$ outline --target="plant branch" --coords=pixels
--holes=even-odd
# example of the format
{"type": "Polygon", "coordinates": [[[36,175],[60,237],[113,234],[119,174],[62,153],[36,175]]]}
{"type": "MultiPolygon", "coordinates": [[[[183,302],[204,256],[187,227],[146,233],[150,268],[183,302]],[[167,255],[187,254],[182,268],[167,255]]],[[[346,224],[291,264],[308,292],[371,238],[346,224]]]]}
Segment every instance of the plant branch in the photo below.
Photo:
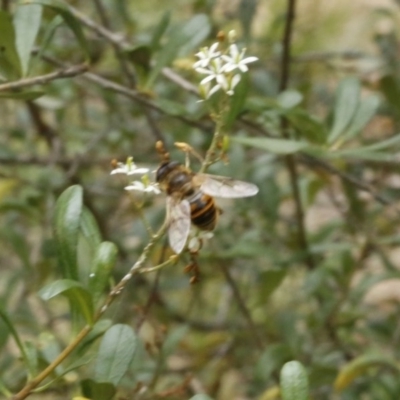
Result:
{"type": "Polygon", "coordinates": [[[0,85],[0,92],[5,91],[10,91],[36,85],[43,85],[48,83],[54,80],[80,75],[88,70],[88,64],[82,64],[80,65],[72,66],[47,74],[30,78],[22,79],[17,81],[1,84],[0,85]]]}
{"type": "Polygon", "coordinates": [[[156,234],[152,238],[144,249],[137,262],[133,265],[128,273],[121,280],[109,293],[104,303],[97,311],[94,316],[93,325],[86,325],[78,334],[75,338],[46,369],[25,385],[23,389],[12,397],[12,400],[22,400],[29,396],[33,389],[34,389],[55,370],[55,368],[65,360],[93,328],[94,324],[99,320],[117,296],[121,294],[129,280],[136,274],[141,272],[144,264],[146,262],[151,251],[163,236],[167,229],[167,225],[166,221],[156,234]]]}
{"type": "Polygon", "coordinates": [[[228,268],[222,262],[221,269],[225,278],[232,290],[234,296],[242,313],[245,318],[256,343],[259,349],[262,350],[264,349],[264,344],[262,339],[253,320],[245,302],[242,297],[238,288],[235,281],[231,275],[228,268]]]}
{"type": "Polygon", "coordinates": [[[29,396],[33,389],[34,389],[46,378],[53,372],[55,368],[63,362],[81,342],[87,335],[92,329],[92,326],[86,325],[78,334],[75,338],[59,355],[53,362],[38,375],[28,383],[27,383],[23,389],[12,397],[12,400],[20,400],[24,399],[29,396]]]}
{"type": "MultiPolygon", "coordinates": [[[[315,267],[314,260],[309,249],[304,220],[304,211],[301,199],[299,187],[299,176],[297,170],[296,163],[294,155],[290,154],[285,157],[285,161],[288,171],[296,208],[296,215],[298,234],[299,247],[305,252],[305,260],[309,269],[314,269],[315,267]]],[[[285,29],[282,41],[281,75],[279,85],[280,92],[281,91],[287,90],[290,73],[290,60],[291,44],[293,29],[293,24],[295,16],[295,12],[296,0],[288,0],[285,29]]],[[[283,138],[288,138],[288,123],[286,119],[282,117],[281,122],[281,130],[283,138]]]]}

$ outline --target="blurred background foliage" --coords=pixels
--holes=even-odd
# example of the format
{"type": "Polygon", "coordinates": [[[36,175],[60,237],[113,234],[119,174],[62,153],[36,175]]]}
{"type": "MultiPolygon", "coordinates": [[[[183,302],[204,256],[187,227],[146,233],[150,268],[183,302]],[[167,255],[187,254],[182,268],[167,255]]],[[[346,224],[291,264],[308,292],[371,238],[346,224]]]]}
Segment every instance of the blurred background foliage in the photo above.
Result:
{"type": "MultiPolygon", "coordinates": [[[[153,273],[137,275],[81,345],[44,383],[56,380],[30,398],[67,399],[79,396],[96,399],[187,399],[202,391],[217,400],[279,399],[279,371],[288,360],[301,361],[307,374],[311,399],[397,399],[400,388],[398,359],[400,338],[399,311],[400,287],[399,262],[399,135],[400,113],[399,36],[400,2],[395,0],[299,1],[296,7],[287,90],[280,93],[284,28],[287,23],[287,2],[275,0],[72,1],[44,0],[19,2],[2,0],[0,19],[0,249],[1,280],[0,285],[0,388],[5,398],[21,389],[25,381],[44,369],[76,335],[83,322],[79,312],[90,322],[92,300],[97,303],[131,268],[150,239],[142,217],[156,230],[162,224],[165,210],[164,196],[140,197],[124,191],[125,180],[110,176],[110,160],[133,156],[137,164],[156,169],[159,159],[153,144],[162,139],[175,159],[183,161],[183,154],[172,146],[175,141],[186,142],[203,154],[210,144],[214,127],[203,103],[198,102],[196,88],[199,78],[191,68],[199,47],[212,44],[219,31],[237,30],[239,44],[258,59],[235,102],[230,121],[229,163],[212,166],[211,172],[257,183],[261,191],[255,198],[217,202],[223,210],[214,238],[199,253],[200,281],[193,286],[184,268],[191,260],[184,253],[177,264],[153,273]],[[59,252],[63,232],[73,241],[77,285],[45,289],[66,275],[59,252]],[[66,215],[56,198],[80,200],[82,186],[84,207],[77,226],[62,225],[60,237],[54,235],[55,215],[66,215]],[[93,266],[103,266],[106,272],[99,293],[88,282],[93,266]],[[282,136],[282,116],[286,122],[286,137],[282,136]],[[101,263],[101,254],[110,255],[106,265],[101,263]],[[65,78],[47,77],[56,71],[65,78]],[[25,82],[43,75],[46,79],[25,82]],[[57,295],[64,292],[71,301],[57,295]]],[[[161,241],[146,265],[157,265],[172,253],[161,241]]]]}

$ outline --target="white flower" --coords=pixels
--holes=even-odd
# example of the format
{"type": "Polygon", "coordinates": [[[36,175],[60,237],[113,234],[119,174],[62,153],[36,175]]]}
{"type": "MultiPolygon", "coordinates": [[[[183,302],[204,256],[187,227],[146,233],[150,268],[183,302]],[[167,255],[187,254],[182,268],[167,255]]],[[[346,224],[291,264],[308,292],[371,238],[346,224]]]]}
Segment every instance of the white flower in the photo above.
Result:
{"type": "Polygon", "coordinates": [[[147,168],[138,168],[134,162],[132,157],[128,157],[126,164],[119,162],[117,164],[117,168],[113,169],[110,174],[112,175],[115,174],[124,174],[128,175],[139,174],[144,174],[148,172],[150,170],[147,168]]]}
{"type": "Polygon", "coordinates": [[[230,72],[237,69],[244,73],[248,71],[247,64],[257,61],[259,59],[256,57],[250,57],[244,58],[244,56],[246,51],[245,47],[240,53],[236,44],[231,44],[229,47],[229,55],[222,55],[222,58],[226,63],[224,67],[226,72],[230,72]]]}
{"type": "Polygon", "coordinates": [[[211,60],[216,59],[214,58],[220,57],[221,53],[217,51],[216,50],[219,44],[220,43],[216,42],[210,48],[206,47],[202,48],[200,52],[196,53],[196,55],[199,59],[198,61],[193,64],[193,68],[197,71],[197,68],[205,68],[210,64],[211,60]]]}
{"type": "Polygon", "coordinates": [[[234,89],[240,81],[242,74],[248,72],[248,64],[257,60],[257,57],[245,57],[245,48],[240,53],[236,44],[232,43],[236,35],[233,31],[229,33],[229,41],[233,44],[230,44],[226,52],[228,54],[223,54],[217,50],[219,43],[215,43],[209,48],[204,48],[196,55],[199,59],[193,66],[196,72],[206,76],[201,81],[199,87],[200,96],[204,99],[208,99],[217,91],[222,90],[231,97],[234,93],[234,89]]]}
{"type": "Polygon", "coordinates": [[[195,233],[190,232],[193,236],[189,241],[188,245],[188,249],[193,252],[195,252],[199,251],[202,246],[203,242],[204,242],[210,239],[214,236],[213,232],[207,231],[198,231],[195,233]]]}
{"type": "Polygon", "coordinates": [[[130,185],[125,187],[125,190],[131,191],[138,191],[147,193],[151,193],[158,194],[161,192],[156,183],[152,183],[146,184],[140,181],[133,181],[130,185]]]}
{"type": "Polygon", "coordinates": [[[224,66],[219,58],[213,60],[208,69],[202,68],[197,68],[196,71],[203,74],[208,75],[200,82],[200,86],[204,86],[201,91],[204,93],[206,98],[208,98],[217,91],[222,88],[225,92],[229,91],[230,87],[226,74],[224,72],[224,66]],[[213,86],[209,83],[213,81],[217,83],[213,86]]]}

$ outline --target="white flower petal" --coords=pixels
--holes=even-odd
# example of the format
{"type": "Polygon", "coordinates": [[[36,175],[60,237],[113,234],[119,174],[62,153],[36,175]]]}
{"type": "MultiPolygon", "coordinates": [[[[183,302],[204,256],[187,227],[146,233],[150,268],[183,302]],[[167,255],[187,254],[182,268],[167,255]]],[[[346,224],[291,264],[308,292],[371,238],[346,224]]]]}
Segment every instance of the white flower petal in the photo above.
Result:
{"type": "Polygon", "coordinates": [[[225,75],[220,74],[216,76],[216,80],[217,82],[225,91],[229,89],[229,85],[227,79],[225,75]]]}
{"type": "Polygon", "coordinates": [[[132,184],[125,187],[125,190],[132,191],[137,191],[158,194],[160,193],[160,190],[156,184],[144,185],[143,182],[139,181],[133,181],[132,184]]]}
{"type": "Polygon", "coordinates": [[[240,81],[241,80],[241,76],[240,74],[236,74],[236,76],[235,74],[231,81],[230,88],[231,86],[231,90],[233,90],[240,81]]]}
{"type": "Polygon", "coordinates": [[[195,71],[201,74],[205,74],[207,75],[214,74],[214,72],[212,70],[200,67],[199,68],[195,68],[195,71]]]}
{"type": "Polygon", "coordinates": [[[115,174],[124,173],[122,174],[127,174],[127,169],[124,167],[120,167],[113,169],[110,173],[111,175],[115,174]]]}
{"type": "Polygon", "coordinates": [[[213,53],[217,54],[218,53],[219,55],[219,52],[215,52],[215,51],[219,45],[219,42],[215,42],[215,43],[211,45],[209,49],[209,53],[213,53]]]}
{"type": "Polygon", "coordinates": [[[215,75],[209,75],[200,82],[200,85],[204,85],[211,81],[215,78],[215,75]]]}
{"type": "Polygon", "coordinates": [[[207,98],[209,98],[221,88],[222,87],[218,84],[214,86],[209,92],[207,96],[207,98]]]}
{"type": "Polygon", "coordinates": [[[130,169],[127,173],[127,175],[140,174],[145,174],[149,172],[149,168],[137,168],[135,167],[134,169],[130,169]]]}
{"type": "Polygon", "coordinates": [[[234,57],[234,59],[239,56],[239,52],[238,48],[236,44],[231,44],[229,47],[229,52],[233,59],[234,57]]]}
{"type": "Polygon", "coordinates": [[[243,63],[246,64],[253,62],[258,61],[258,58],[253,56],[249,56],[251,57],[248,57],[240,61],[243,65],[243,63]]]}

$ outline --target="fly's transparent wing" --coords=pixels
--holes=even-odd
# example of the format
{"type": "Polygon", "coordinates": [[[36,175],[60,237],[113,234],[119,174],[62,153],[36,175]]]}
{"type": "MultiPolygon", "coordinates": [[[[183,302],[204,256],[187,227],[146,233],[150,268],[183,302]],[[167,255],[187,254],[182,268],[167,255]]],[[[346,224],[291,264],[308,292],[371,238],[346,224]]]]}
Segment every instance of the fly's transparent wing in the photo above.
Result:
{"type": "Polygon", "coordinates": [[[202,174],[198,174],[193,178],[199,186],[201,191],[211,196],[225,198],[237,198],[254,196],[259,190],[257,186],[251,183],[237,180],[233,179],[229,177],[214,175],[202,174]]]}
{"type": "Polygon", "coordinates": [[[172,197],[167,197],[167,204],[168,220],[169,224],[168,233],[170,247],[178,254],[181,253],[186,243],[189,234],[191,223],[191,218],[190,205],[188,201],[179,199],[172,197]]]}

